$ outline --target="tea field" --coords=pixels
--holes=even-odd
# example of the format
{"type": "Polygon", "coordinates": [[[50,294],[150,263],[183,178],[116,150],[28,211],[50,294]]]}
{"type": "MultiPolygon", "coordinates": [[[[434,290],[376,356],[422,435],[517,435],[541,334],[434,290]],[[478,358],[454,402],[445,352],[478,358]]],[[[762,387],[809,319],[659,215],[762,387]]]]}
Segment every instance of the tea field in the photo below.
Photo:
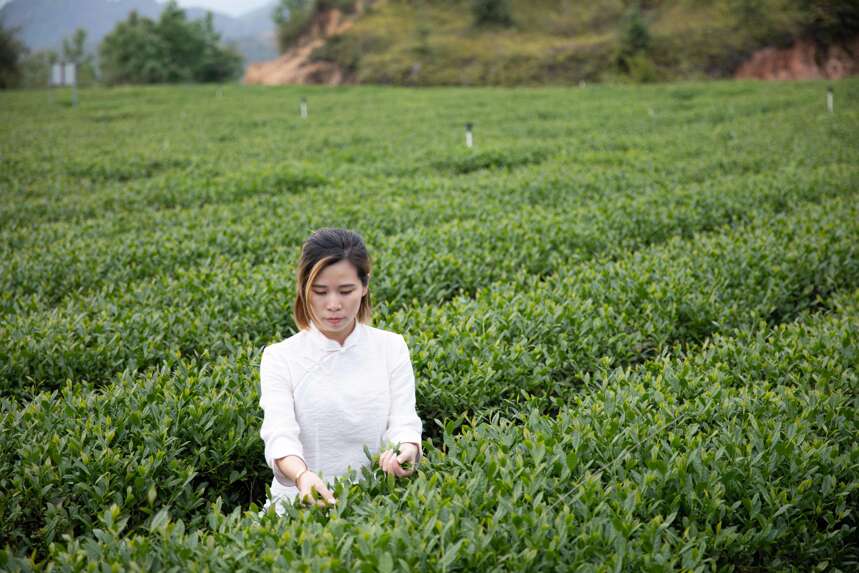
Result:
{"type": "Polygon", "coordinates": [[[826,83],[717,83],[536,89],[189,86],[82,90],[77,108],[62,91],[0,92],[0,569],[12,571],[276,571],[856,571],[859,559],[859,79],[836,82],[834,113],[825,108],[826,83]],[[296,332],[291,317],[295,265],[303,239],[322,225],[348,227],[363,234],[373,258],[373,325],[405,335],[415,370],[426,457],[414,477],[395,480],[367,468],[337,483],[332,509],[289,507],[287,516],[258,515],[272,477],[263,455],[258,369],[262,348],[296,332]],[[467,122],[474,123],[474,147],[464,145],[467,122]],[[301,97],[308,101],[309,117],[298,115],[301,97]]]}

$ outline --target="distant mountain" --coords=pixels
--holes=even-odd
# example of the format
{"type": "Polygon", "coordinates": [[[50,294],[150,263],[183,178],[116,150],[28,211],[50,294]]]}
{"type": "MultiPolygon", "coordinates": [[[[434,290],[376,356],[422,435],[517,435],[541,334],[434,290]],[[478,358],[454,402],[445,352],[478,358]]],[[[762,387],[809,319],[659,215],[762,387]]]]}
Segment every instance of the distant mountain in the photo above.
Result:
{"type": "MultiPolygon", "coordinates": [[[[131,11],[136,11],[142,16],[157,18],[164,6],[154,0],[13,0],[0,9],[0,20],[6,28],[21,28],[18,36],[31,50],[60,49],[63,39],[69,36],[78,28],[84,28],[88,34],[88,49],[94,51],[103,38],[121,21],[126,19],[131,11]]],[[[273,0],[270,4],[259,8],[239,17],[213,12],[213,23],[225,43],[234,43],[244,55],[247,63],[274,58],[278,55],[271,13],[275,4],[273,0]]],[[[199,8],[185,9],[187,17],[194,20],[204,17],[207,11],[199,8]]]]}

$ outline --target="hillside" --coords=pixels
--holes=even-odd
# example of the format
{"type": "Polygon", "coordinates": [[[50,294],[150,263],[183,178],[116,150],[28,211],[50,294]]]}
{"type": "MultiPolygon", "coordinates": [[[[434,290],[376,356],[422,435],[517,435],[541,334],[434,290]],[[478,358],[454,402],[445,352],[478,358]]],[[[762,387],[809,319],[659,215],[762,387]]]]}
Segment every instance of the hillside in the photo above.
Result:
{"type": "MultiPolygon", "coordinates": [[[[417,85],[500,85],[565,84],[623,78],[639,81],[731,77],[760,50],[799,49],[798,57],[791,52],[765,56],[779,61],[810,57],[810,65],[796,65],[816,77],[844,76],[857,72],[859,9],[849,2],[806,0],[764,0],[756,3],[743,0],[656,0],[641,3],[641,10],[636,16],[629,1],[511,0],[512,26],[475,26],[470,0],[425,1],[379,0],[369,5],[344,31],[318,41],[319,19],[331,19],[330,10],[317,13],[315,21],[308,22],[308,37],[298,39],[297,45],[304,48],[265,65],[270,77],[275,77],[285,65],[297,70],[313,67],[327,70],[327,74],[279,74],[287,81],[258,82],[261,68],[249,70],[248,83],[371,83],[417,85]],[[311,41],[318,45],[311,50],[305,49],[311,41]],[[644,38],[635,37],[643,28],[644,38]]],[[[767,61],[758,64],[756,69],[767,70],[767,61]]]]}

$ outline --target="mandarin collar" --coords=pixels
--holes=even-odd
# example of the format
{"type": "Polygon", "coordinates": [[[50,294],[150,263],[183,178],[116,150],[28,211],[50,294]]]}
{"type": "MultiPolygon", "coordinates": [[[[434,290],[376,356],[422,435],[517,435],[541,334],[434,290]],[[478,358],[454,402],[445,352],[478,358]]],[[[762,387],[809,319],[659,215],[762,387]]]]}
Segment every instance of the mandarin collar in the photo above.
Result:
{"type": "Polygon", "coordinates": [[[310,339],[313,343],[314,347],[328,352],[343,351],[353,346],[357,345],[363,336],[366,326],[356,319],[356,324],[353,330],[347,337],[342,346],[336,341],[329,338],[322,333],[313,321],[310,321],[310,325],[308,329],[310,339]]]}

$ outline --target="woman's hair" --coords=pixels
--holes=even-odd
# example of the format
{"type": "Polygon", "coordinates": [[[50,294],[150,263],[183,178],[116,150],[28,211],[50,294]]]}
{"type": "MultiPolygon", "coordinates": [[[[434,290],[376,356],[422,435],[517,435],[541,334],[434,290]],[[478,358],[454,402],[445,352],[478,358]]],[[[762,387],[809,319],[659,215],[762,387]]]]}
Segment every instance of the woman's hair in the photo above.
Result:
{"type": "MultiPolygon", "coordinates": [[[[362,286],[368,286],[371,263],[366,247],[360,235],[348,230],[336,228],[324,228],[316,231],[304,242],[297,272],[297,281],[296,298],[294,306],[294,321],[300,329],[307,329],[314,317],[310,303],[311,287],[319,273],[325,268],[346,259],[355,267],[362,286]]],[[[371,311],[370,289],[362,298],[357,316],[358,321],[364,323],[369,322],[371,311]]]]}

